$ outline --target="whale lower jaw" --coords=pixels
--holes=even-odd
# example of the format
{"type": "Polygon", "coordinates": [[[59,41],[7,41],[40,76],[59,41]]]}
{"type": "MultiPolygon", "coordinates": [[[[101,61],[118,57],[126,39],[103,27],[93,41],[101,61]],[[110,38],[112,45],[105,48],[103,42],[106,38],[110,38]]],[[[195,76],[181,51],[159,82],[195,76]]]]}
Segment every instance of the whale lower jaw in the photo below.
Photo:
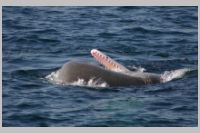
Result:
{"type": "Polygon", "coordinates": [[[96,49],[92,49],[91,51],[91,55],[100,63],[106,67],[104,68],[106,68],[112,71],[119,72],[130,72],[128,69],[119,63],[115,61],[108,56],[103,53],[100,51],[96,49]]]}

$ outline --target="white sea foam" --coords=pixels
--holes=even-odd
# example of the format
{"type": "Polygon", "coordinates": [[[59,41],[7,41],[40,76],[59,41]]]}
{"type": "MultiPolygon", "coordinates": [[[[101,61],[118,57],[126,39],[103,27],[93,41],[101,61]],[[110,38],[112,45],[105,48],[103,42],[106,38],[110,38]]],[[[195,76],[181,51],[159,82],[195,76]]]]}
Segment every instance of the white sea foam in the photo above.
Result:
{"type": "Polygon", "coordinates": [[[72,83],[69,84],[71,85],[80,86],[95,87],[100,87],[105,88],[103,87],[108,87],[108,84],[105,82],[100,82],[97,80],[91,79],[87,82],[83,80],[85,79],[78,79],[78,80],[72,83]]]}
{"type": "Polygon", "coordinates": [[[47,79],[51,82],[56,84],[65,85],[81,86],[94,87],[102,88],[110,86],[105,82],[103,82],[97,79],[97,80],[92,78],[88,81],[84,81],[84,79],[78,79],[78,80],[71,83],[63,83],[63,81],[58,78],[58,75],[59,71],[55,71],[57,72],[53,72],[45,77],[47,79]]]}
{"type": "Polygon", "coordinates": [[[135,71],[143,72],[147,70],[146,69],[140,66],[139,67],[133,66],[129,67],[135,71]]]}
{"type": "Polygon", "coordinates": [[[59,80],[58,75],[59,71],[55,71],[57,72],[53,72],[45,77],[47,79],[52,82],[57,84],[61,84],[62,82],[63,81],[59,80]]]}
{"type": "Polygon", "coordinates": [[[191,71],[191,69],[185,68],[176,70],[169,71],[165,71],[161,76],[162,82],[165,82],[163,83],[170,81],[174,79],[182,78],[187,72],[191,71]]]}

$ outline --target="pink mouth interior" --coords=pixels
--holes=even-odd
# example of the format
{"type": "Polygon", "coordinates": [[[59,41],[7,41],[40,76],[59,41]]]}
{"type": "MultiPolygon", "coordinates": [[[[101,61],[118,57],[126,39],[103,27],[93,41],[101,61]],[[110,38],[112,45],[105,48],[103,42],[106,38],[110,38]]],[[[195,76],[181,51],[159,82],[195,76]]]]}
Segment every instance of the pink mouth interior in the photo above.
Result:
{"type": "Polygon", "coordinates": [[[91,55],[98,61],[106,67],[107,69],[115,71],[123,71],[127,68],[125,68],[121,65],[116,62],[112,59],[101,52],[95,49],[94,49],[92,50],[91,51],[91,55]]]}

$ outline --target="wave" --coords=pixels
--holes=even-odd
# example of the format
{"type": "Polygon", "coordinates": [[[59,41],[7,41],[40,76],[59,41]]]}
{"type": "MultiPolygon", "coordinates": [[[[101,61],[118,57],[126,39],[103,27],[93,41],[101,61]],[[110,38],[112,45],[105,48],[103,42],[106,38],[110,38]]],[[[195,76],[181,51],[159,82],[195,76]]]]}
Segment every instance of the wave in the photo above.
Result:
{"type": "Polygon", "coordinates": [[[128,32],[133,33],[137,33],[135,32],[139,33],[143,33],[142,34],[146,33],[158,35],[158,34],[161,35],[161,34],[168,35],[178,35],[176,34],[181,35],[188,35],[196,33],[192,31],[181,30],[177,31],[178,30],[169,30],[157,29],[153,29],[149,27],[150,28],[146,27],[133,27],[131,28],[125,28],[122,30],[128,32]]]}

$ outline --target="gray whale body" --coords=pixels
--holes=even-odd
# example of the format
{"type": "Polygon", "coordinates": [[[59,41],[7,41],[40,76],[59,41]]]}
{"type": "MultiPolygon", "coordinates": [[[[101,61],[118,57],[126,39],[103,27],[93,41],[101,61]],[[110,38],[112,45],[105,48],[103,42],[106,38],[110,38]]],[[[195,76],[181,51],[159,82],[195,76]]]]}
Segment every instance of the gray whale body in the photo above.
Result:
{"type": "Polygon", "coordinates": [[[71,61],[63,65],[61,69],[59,71],[58,69],[58,74],[57,78],[65,84],[74,82],[78,80],[78,79],[82,79],[87,82],[91,79],[97,80],[97,81],[101,82],[105,82],[110,86],[121,86],[140,85],[153,84],[157,83],[161,83],[162,81],[160,74],[147,73],[139,72],[131,72],[131,74],[128,74],[120,73],[108,70],[98,66],[92,64],[82,63],[71,61]]]}

